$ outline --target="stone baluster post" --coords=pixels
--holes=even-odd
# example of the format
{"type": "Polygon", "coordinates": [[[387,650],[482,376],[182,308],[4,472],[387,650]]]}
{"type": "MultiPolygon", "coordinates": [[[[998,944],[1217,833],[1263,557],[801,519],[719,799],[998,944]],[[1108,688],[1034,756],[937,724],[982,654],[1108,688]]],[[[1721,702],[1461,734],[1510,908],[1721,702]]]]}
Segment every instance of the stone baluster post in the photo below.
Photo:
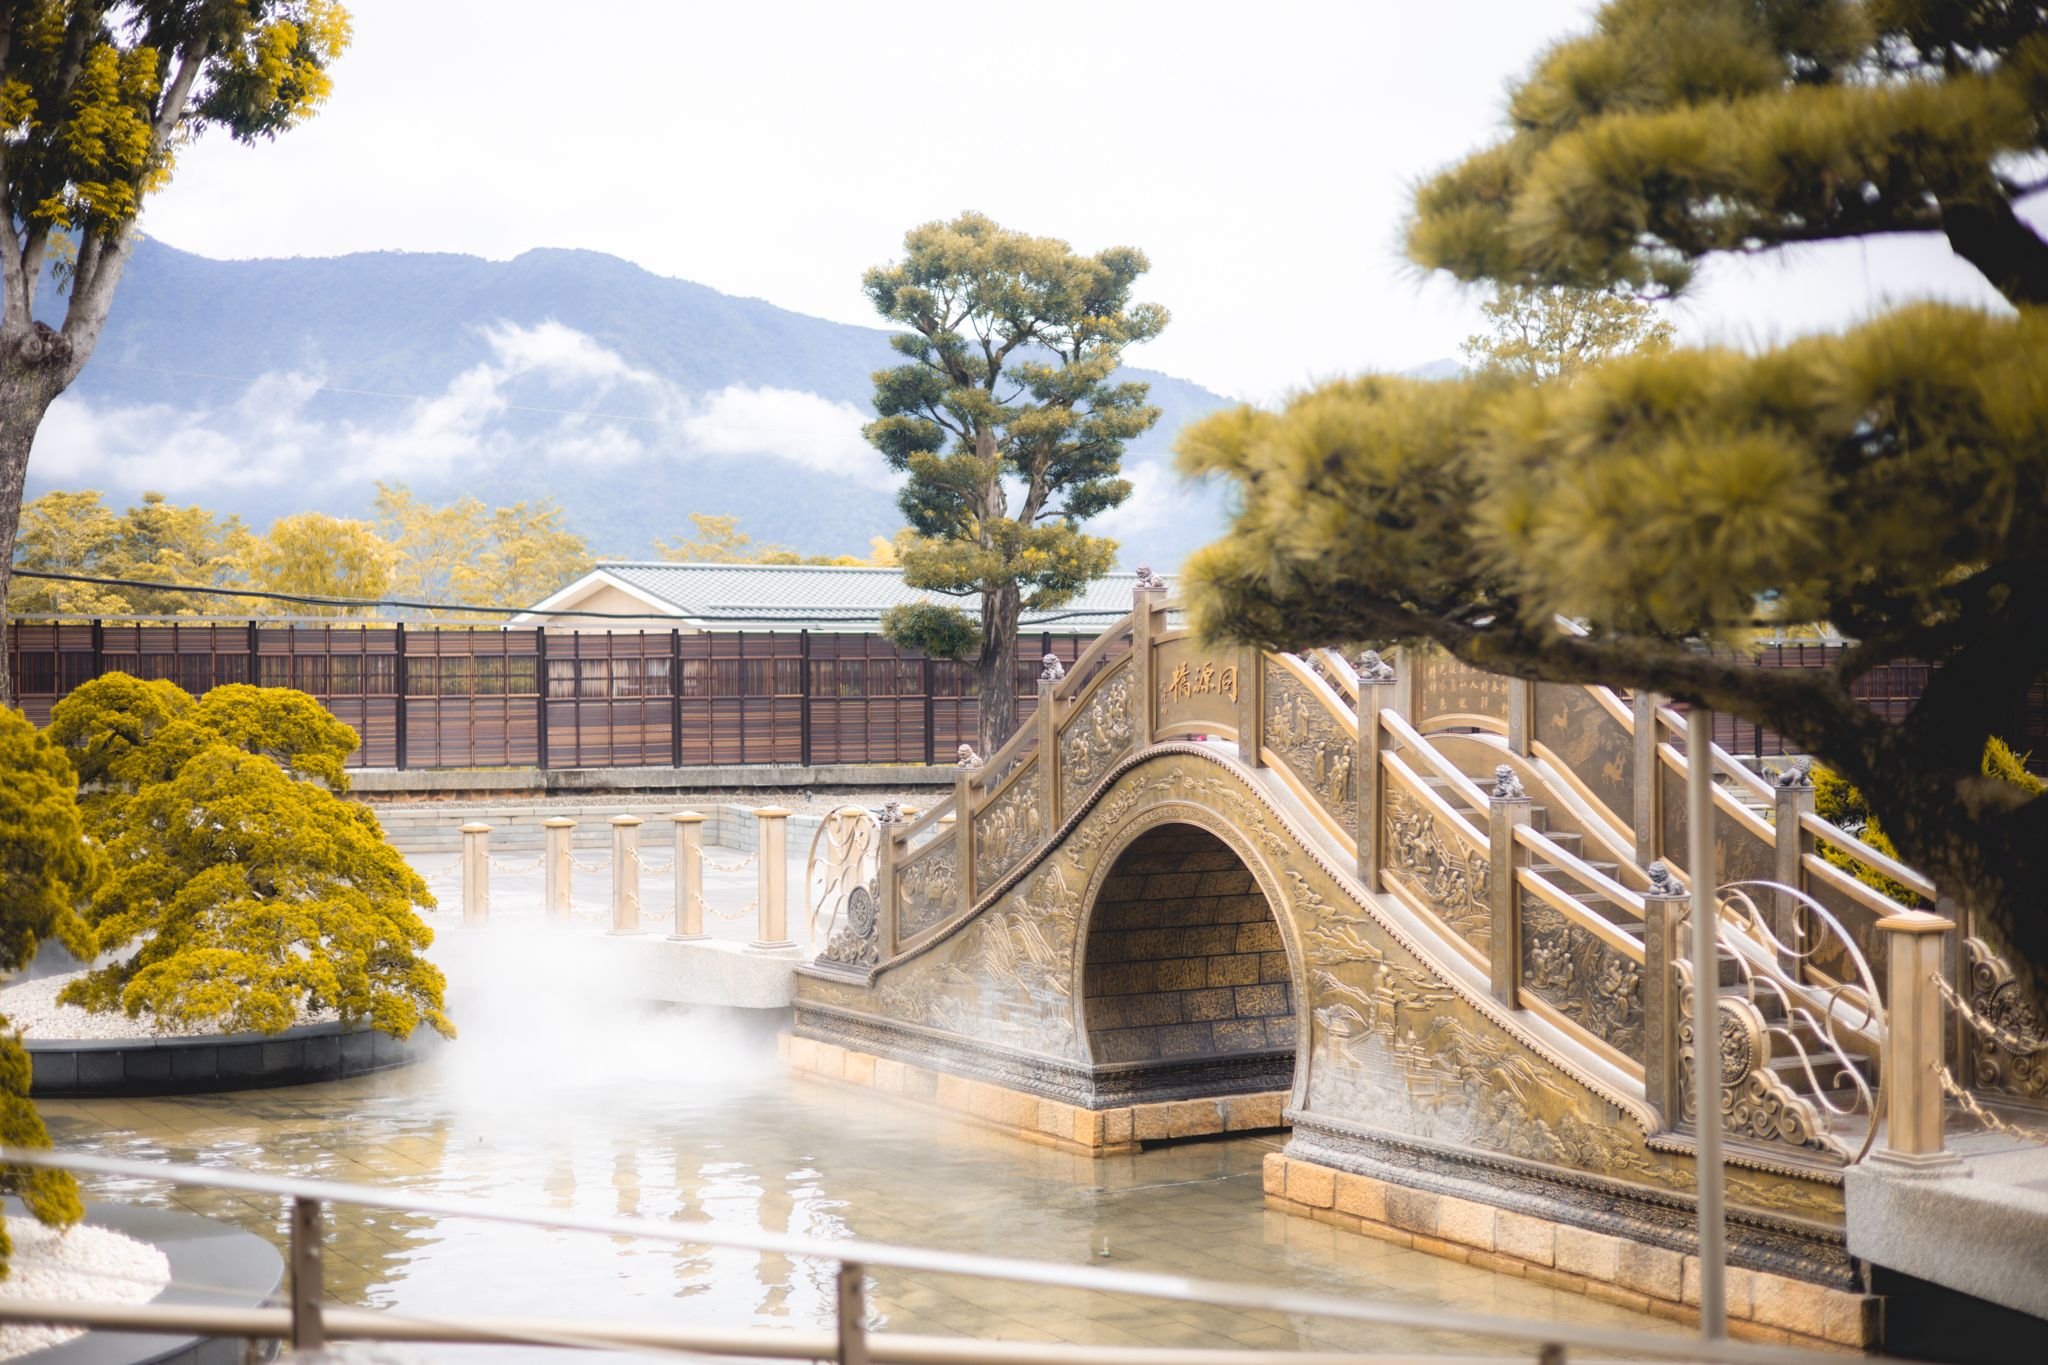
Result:
{"type": "MultiPolygon", "coordinates": [[[[885,805],[877,820],[876,876],[877,922],[875,940],[878,953],[884,962],[893,956],[896,944],[897,902],[896,867],[904,852],[904,835],[913,817],[909,809],[892,804],[885,805]]],[[[814,946],[813,957],[819,950],[814,946]]]]}
{"type": "Polygon", "coordinates": [[[791,811],[776,806],[756,809],[757,829],[757,938],[749,947],[761,951],[795,949],[788,933],[787,822],[791,811]]]}
{"type": "Polygon", "coordinates": [[[1645,908],[1643,1006],[1645,1037],[1645,1097],[1659,1112],[1666,1131],[1678,1125],[1683,1113],[1680,1085],[1679,1029],[1681,1013],[1679,978],[1674,964],[1687,955],[1682,937],[1689,904],[1689,891],[1672,877],[1658,875],[1666,870],[1661,862],[1652,866],[1652,884],[1643,896],[1645,908]]]}
{"type": "Polygon", "coordinates": [[[1509,678],[1508,683],[1508,746],[1511,752],[1523,757],[1531,756],[1534,736],[1536,684],[1525,679],[1509,678]]]}
{"type": "Polygon", "coordinates": [[[543,821],[544,909],[545,920],[549,925],[566,926],[571,918],[572,841],[576,821],[565,817],[552,817],[543,821]]]}
{"type": "Polygon", "coordinates": [[[1944,1003],[1934,980],[1944,966],[1943,935],[1955,929],[1952,921],[1920,912],[1910,912],[1877,921],[1888,955],[1888,1001],[1885,1045],[1881,1062],[1887,1101],[1885,1140],[1879,1157],[1888,1163],[1924,1168],[1956,1162],[1944,1149],[1943,1126],[1945,1098],[1940,1078],[1944,1031],[1944,1003]]]}
{"type": "MultiPolygon", "coordinates": [[[[1784,887],[1804,889],[1803,856],[1814,849],[1814,838],[1802,827],[1801,816],[1814,811],[1815,793],[1810,781],[1802,780],[1794,785],[1774,786],[1774,880],[1784,887]]],[[[1799,906],[1797,899],[1787,891],[1774,892],[1772,932],[1788,949],[1797,950],[1799,946],[1796,940],[1799,906]]],[[[1790,971],[1797,971],[1796,961],[1782,959],[1780,965],[1790,971]]]]}
{"type": "Polygon", "coordinates": [[[489,915],[489,854],[488,837],[494,827],[482,822],[470,822],[461,826],[462,856],[463,923],[467,926],[480,926],[488,922],[489,915]]]}
{"type": "Polygon", "coordinates": [[[699,812],[684,810],[672,815],[674,846],[674,911],[672,940],[684,941],[706,938],[703,926],[703,874],[702,849],[703,827],[707,817],[699,812]]]}
{"type": "Polygon", "coordinates": [[[1660,834],[1659,794],[1662,788],[1658,751],[1659,727],[1657,710],[1663,700],[1654,694],[1638,690],[1632,695],[1632,822],[1636,861],[1643,867],[1663,856],[1660,834]]]}
{"type": "Polygon", "coordinates": [[[612,846],[611,934],[627,935],[640,933],[640,865],[637,852],[638,829],[642,822],[640,817],[622,814],[611,818],[612,846]]]}
{"type": "Polygon", "coordinates": [[[1133,593],[1132,642],[1132,670],[1133,742],[1134,750],[1142,750],[1152,743],[1155,721],[1155,685],[1153,663],[1154,638],[1158,632],[1160,611],[1165,599],[1164,588],[1149,586],[1148,575],[1142,573],[1133,593]]]}
{"type": "Polygon", "coordinates": [[[1356,867],[1359,880],[1370,894],[1378,891],[1385,780],[1381,756],[1388,737],[1379,720],[1382,710],[1400,711],[1400,669],[1370,651],[1358,660],[1358,707],[1356,717],[1356,763],[1354,777],[1359,796],[1355,837],[1357,850],[1356,867]]]}
{"type": "Polygon", "coordinates": [[[1038,703],[1033,720],[1038,729],[1038,753],[1041,814],[1047,838],[1058,828],[1061,816],[1060,799],[1057,695],[1059,683],[1050,679],[1041,679],[1038,684],[1038,703]]]}
{"type": "Polygon", "coordinates": [[[1255,645],[1234,650],[1238,685],[1236,704],[1239,754],[1241,763],[1250,768],[1263,767],[1263,700],[1264,652],[1255,645]]]}
{"type": "Polygon", "coordinates": [[[1527,854],[1515,840],[1516,827],[1530,823],[1532,802],[1511,770],[1501,765],[1506,778],[1498,778],[1490,795],[1488,811],[1491,917],[1490,952],[1490,980],[1494,997],[1511,1008],[1518,1008],[1521,967],[1521,904],[1523,892],[1517,880],[1517,870],[1527,864],[1527,854]]]}

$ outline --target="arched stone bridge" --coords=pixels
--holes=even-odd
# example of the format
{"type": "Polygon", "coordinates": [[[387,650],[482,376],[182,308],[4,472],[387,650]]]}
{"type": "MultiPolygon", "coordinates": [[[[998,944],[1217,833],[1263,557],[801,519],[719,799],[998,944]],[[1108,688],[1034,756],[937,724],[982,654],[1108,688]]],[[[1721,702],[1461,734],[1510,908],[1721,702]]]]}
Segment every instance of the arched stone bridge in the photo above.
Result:
{"type": "MultiPolygon", "coordinates": [[[[885,824],[874,881],[798,981],[796,1063],[966,1111],[1032,1136],[1100,1151],[1222,1128],[1289,1126],[1293,1136],[1267,1175],[1276,1202],[1563,1274],[1568,1248],[1588,1248],[1610,1283],[1638,1263],[1644,1298],[1682,1304],[1693,1220],[1695,1106],[1686,1086],[1690,979],[1675,930],[1686,904],[1684,721],[1651,697],[1488,676],[1434,653],[1377,661],[1206,648],[1183,630],[1161,592],[1139,589],[1132,615],[1102,635],[1063,678],[1042,683],[1036,709],[1004,750],[961,772],[952,798],[909,824],[885,824]]],[[[1767,1285],[1827,1286],[1831,1297],[1786,1331],[1847,1341],[1871,1312],[1844,1247],[1842,1173],[1867,1147],[1878,1097],[1887,943],[1915,913],[1852,875],[1871,868],[1931,905],[1934,887],[1813,816],[1811,787],[1774,784],[1715,752],[1716,883],[1774,882],[1724,906],[1721,1056],[1733,1259],[1767,1285]]],[[[1954,1057],[1980,1084],[2041,1093],[2043,1082],[1999,1054],[1954,1057]]],[[[2000,969],[1973,940],[1946,967],[1965,986],[2000,969]]]]}

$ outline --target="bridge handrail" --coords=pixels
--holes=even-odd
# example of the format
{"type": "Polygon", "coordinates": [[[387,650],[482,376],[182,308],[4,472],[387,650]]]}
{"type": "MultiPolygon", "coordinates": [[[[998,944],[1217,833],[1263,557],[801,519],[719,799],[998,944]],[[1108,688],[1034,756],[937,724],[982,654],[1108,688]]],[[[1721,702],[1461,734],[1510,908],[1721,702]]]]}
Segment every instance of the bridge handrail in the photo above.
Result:
{"type": "MultiPolygon", "coordinates": [[[[1718,744],[1710,744],[1711,771],[1726,773],[1739,785],[1745,787],[1755,796],[1764,800],[1772,799],[1772,785],[1718,744]]],[[[1677,738],[1687,735],[1688,725],[1686,717],[1670,704],[1660,704],[1656,709],[1656,719],[1660,729],[1670,729],[1677,738]]],[[[1680,757],[1688,757],[1681,748],[1680,757]]]]}
{"type": "Polygon", "coordinates": [[[1035,722],[1021,722],[1006,742],[980,766],[969,770],[967,783],[973,813],[978,814],[991,803],[1014,771],[1022,766],[1037,751],[1039,727],[1035,722]]]}
{"type": "Polygon", "coordinates": [[[1389,709],[1381,709],[1378,722],[1404,746],[1402,752],[1416,754],[1435,776],[1443,780],[1465,800],[1473,812],[1485,812],[1489,803],[1481,788],[1435,749],[1433,745],[1403,717],[1389,709]]]}
{"type": "Polygon", "coordinates": [[[1577,926],[1592,934],[1639,965],[1645,962],[1646,953],[1643,944],[1621,932],[1599,917],[1591,914],[1566,891],[1541,873],[1528,866],[1522,866],[1515,871],[1518,885],[1534,892],[1551,907],[1577,926]]]}
{"type": "MultiPolygon", "coordinates": [[[[1932,881],[1908,866],[1882,853],[1843,829],[1830,823],[1811,810],[1800,815],[1799,828],[1819,841],[1829,844],[1853,858],[1930,901],[1936,899],[1937,889],[1932,881]]],[[[1897,902],[1886,898],[1886,905],[1897,909],[1897,902]]]]}
{"type": "Polygon", "coordinates": [[[1111,661],[1105,656],[1132,632],[1134,613],[1127,613],[1110,625],[1089,644],[1065,671],[1065,675],[1055,689],[1055,697],[1062,703],[1072,702],[1097,672],[1105,671],[1111,661]],[[1097,668],[1098,660],[1102,666],[1097,668]]]}
{"type": "MultiPolygon", "coordinates": [[[[1151,1352],[1113,1346],[955,1341],[867,1331],[863,1270],[878,1267],[1361,1323],[1380,1327],[1477,1335],[1536,1349],[1538,1362],[1561,1359],[1567,1350],[1729,1365],[1826,1365],[1835,1357],[1797,1348],[1592,1325],[1562,1320],[1538,1321],[1310,1291],[1197,1279],[1178,1275],[927,1249],[854,1239],[832,1240],[705,1223],[512,1207],[494,1200],[400,1194],[362,1184],[273,1177],[237,1171],[0,1146],[0,1163],[152,1181],[292,1199],[290,1255],[293,1283],[289,1309],[206,1309],[174,1304],[124,1305],[123,1325],[257,1338],[290,1337],[299,1349],[317,1349],[328,1336],[378,1337],[388,1340],[506,1340],[516,1319],[445,1319],[348,1309],[326,1303],[319,1283],[321,1208],[327,1204],[749,1251],[821,1261],[838,1266],[836,1326],[827,1332],[564,1324],[572,1333],[541,1344],[645,1346],[655,1340],[731,1354],[780,1359],[853,1359],[933,1365],[999,1360],[1011,1365],[1148,1365],[1199,1359],[1207,1365],[1219,1356],[1170,1347],[1151,1352]]],[[[54,1321],[67,1309],[89,1319],[100,1305],[0,1302],[0,1319],[54,1321]]],[[[1286,1358],[1316,1365],[1384,1359],[1365,1354],[1301,1352],[1286,1358]]]]}
{"type": "Polygon", "coordinates": [[[1567,873],[1603,898],[1625,909],[1641,922],[1647,914],[1642,896],[1557,845],[1531,824],[1515,825],[1514,837],[1517,844],[1567,873]]]}

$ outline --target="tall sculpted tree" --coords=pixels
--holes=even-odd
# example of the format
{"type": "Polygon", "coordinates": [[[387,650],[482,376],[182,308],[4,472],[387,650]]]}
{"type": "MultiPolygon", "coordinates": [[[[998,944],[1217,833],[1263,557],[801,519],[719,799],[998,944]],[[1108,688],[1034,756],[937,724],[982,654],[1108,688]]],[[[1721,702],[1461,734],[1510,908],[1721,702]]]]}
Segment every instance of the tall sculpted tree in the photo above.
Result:
{"type": "Polygon", "coordinates": [[[1529,383],[1572,382],[1589,367],[1621,354],[1668,349],[1675,334],[1670,324],[1658,316],[1652,303],[1612,294],[1558,286],[1538,287],[1508,284],[1500,287],[1483,308],[1488,330],[1468,338],[1461,349],[1476,371],[1506,375],[1529,383]]]}
{"type": "Polygon", "coordinates": [[[1752,354],[1699,349],[1613,359],[1565,385],[1356,379],[1324,385],[1275,412],[1213,417],[1181,442],[1185,466],[1235,475],[1244,499],[1228,539],[1198,554],[1186,573],[1200,630],[1286,648],[1361,639],[1434,641],[1469,663],[1519,676],[1650,689],[1773,726],[1859,787],[1894,844],[2048,981],[2048,800],[1983,770],[1987,731],[2006,726],[2048,661],[2048,243],[2014,211],[2048,147],[2048,11],[2035,4],[1616,0],[1599,11],[1592,34],[1551,49],[1512,97],[1508,136],[1419,188],[1406,244],[1415,261],[1473,281],[1670,294],[1711,254],[1900,231],[1938,233],[2013,305],[2008,311],[1916,303],[1849,330],[1752,354]],[[1755,627],[1826,621],[1855,642],[1831,668],[1762,670],[1696,647],[1755,627]],[[1939,665],[1924,695],[1896,725],[1857,702],[1850,687],[1870,670],[1906,658],[1939,665]],[[1557,629],[1559,614],[1584,622],[1584,637],[1557,629]]]}
{"type": "MultiPolygon", "coordinates": [[[[329,91],[328,67],[349,41],[349,14],[334,0],[20,0],[0,20],[0,336],[0,620],[4,620],[27,465],[36,433],[51,402],[75,381],[96,346],[134,242],[137,216],[147,195],[168,183],[176,147],[214,128],[246,143],[274,136],[309,116],[329,91]],[[64,316],[55,327],[34,318],[33,307],[46,274],[67,288],[64,316]]],[[[13,686],[0,650],[0,703],[12,699],[13,686]]]]}
{"type": "Polygon", "coordinates": [[[981,214],[969,213],[909,231],[902,262],[868,270],[863,287],[881,316],[908,329],[890,340],[907,363],[875,374],[877,419],[863,431],[894,467],[911,475],[898,501],[916,535],[900,552],[906,582],[912,586],[979,600],[978,633],[918,612],[892,618],[899,645],[956,649],[975,638],[982,752],[991,753],[1015,730],[1016,633],[1021,610],[1058,607],[1112,567],[1115,542],[1083,533],[1080,522],[1127,499],[1132,486],[1118,476],[1123,445],[1158,421],[1145,384],[1114,380],[1126,347],[1158,336],[1169,319],[1164,307],[1131,301],[1131,288],[1150,263],[1136,248],[1117,247],[1084,257],[1063,241],[1006,230],[981,214]]]}

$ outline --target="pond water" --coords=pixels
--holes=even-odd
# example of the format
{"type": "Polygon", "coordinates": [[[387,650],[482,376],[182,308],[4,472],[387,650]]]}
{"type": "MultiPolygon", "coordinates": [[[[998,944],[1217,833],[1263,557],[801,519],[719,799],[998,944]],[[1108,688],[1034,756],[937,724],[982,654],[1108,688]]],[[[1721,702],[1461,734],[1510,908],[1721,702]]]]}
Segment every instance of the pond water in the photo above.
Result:
{"type": "MultiPolygon", "coordinates": [[[[473,972],[453,1001],[465,1037],[410,1069],[335,1084],[184,1098],[53,1102],[41,1107],[60,1147],[237,1170],[370,1183],[409,1193],[486,1199],[509,1208],[615,1214],[1187,1274],[1471,1310],[1678,1331],[1673,1325],[1506,1275],[1415,1252],[1263,1208],[1260,1162],[1279,1136],[1207,1140],[1098,1161],[1024,1143],[851,1088],[788,1077],[775,1058],[771,1027],[726,1015],[659,1013],[605,1003],[601,991],[552,980],[542,953],[473,972]]],[[[778,1256],[366,1210],[331,1209],[326,1262],[330,1294],[342,1302],[405,1312],[578,1317],[734,1326],[828,1327],[832,1310],[832,1267],[778,1256]]],[[[877,1330],[1140,1345],[1306,1347],[1493,1354],[1493,1343],[1226,1309],[882,1270],[873,1277],[871,1321],[877,1330]]],[[[87,1195],[177,1206],[230,1221],[284,1244],[287,1210],[279,1200],[95,1178],[87,1195]]],[[[436,1348],[422,1359],[464,1358],[464,1351],[436,1348]]]]}

